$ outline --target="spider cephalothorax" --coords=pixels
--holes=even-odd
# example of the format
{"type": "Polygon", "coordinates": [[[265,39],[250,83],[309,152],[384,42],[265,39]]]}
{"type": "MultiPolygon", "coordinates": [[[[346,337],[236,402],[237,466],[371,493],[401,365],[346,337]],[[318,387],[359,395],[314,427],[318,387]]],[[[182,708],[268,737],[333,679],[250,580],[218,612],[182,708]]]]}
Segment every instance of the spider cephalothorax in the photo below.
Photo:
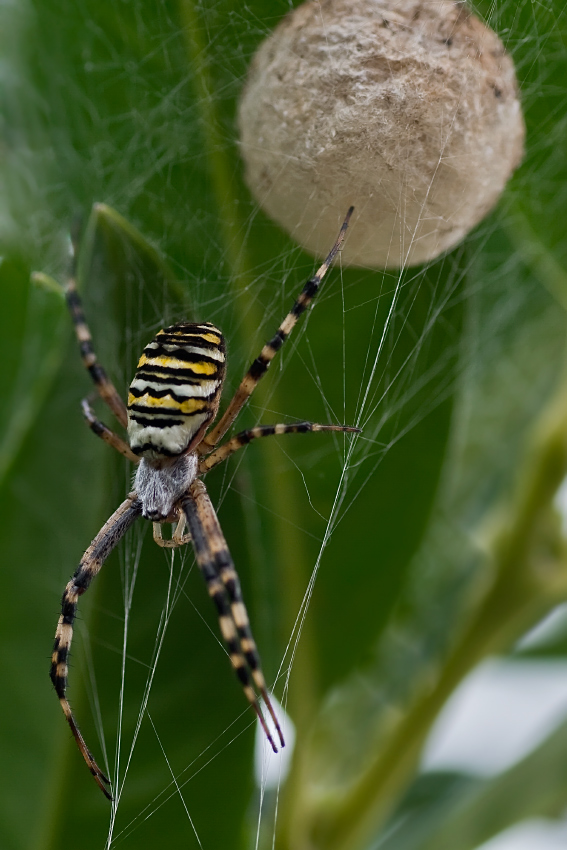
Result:
{"type": "Polygon", "coordinates": [[[51,677],[64,712],[87,765],[104,794],[111,799],[108,780],[87,747],[78,728],[66,694],[69,655],[78,600],[102,566],[106,558],[140,515],[154,522],[154,539],[160,546],[175,547],[191,541],[197,561],[218,614],[220,627],[233,667],[274,751],[278,750],[266,724],[256,693],[262,697],[275,726],[282,747],[285,740],[270,700],[234,565],[202,476],[252,440],[266,436],[317,431],[357,432],[356,428],[339,425],[321,425],[307,422],[260,426],[242,432],[217,447],[301,315],[309,307],[327,270],[341,247],[352,211],[351,207],[330,254],[313,277],[308,281],[271,341],[266,344],[245,375],[219,422],[208,431],[218,412],[226,366],[225,342],[221,331],[210,323],[178,323],[160,331],[144,350],[129,391],[127,408],[96,358],[75,283],[74,265],[66,287],[66,295],[84,362],[101,397],[128,432],[129,444],[98,420],[87,400],[82,402],[84,416],[95,433],[137,465],[133,490],[102,528],[85,553],[75,573],[65,588],[52,657],[51,677]],[[162,539],[161,523],[178,522],[171,540],[162,539]]]}
{"type": "Polygon", "coordinates": [[[141,504],[141,512],[143,517],[159,523],[167,521],[174,522],[178,518],[174,507],[196,479],[198,472],[198,458],[194,452],[165,460],[166,461],[142,459],[137,469],[134,481],[134,487],[141,504]]]}

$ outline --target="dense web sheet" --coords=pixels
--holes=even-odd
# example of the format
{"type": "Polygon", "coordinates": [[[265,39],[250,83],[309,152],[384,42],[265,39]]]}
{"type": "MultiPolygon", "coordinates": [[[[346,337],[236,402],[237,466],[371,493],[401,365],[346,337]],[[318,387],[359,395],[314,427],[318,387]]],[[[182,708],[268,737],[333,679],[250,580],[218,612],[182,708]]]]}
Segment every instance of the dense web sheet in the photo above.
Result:
{"type": "MultiPolygon", "coordinates": [[[[252,398],[250,415],[257,422],[286,419],[286,410],[273,404],[279,389],[289,380],[287,365],[294,353],[312,391],[320,398],[318,420],[351,422],[364,430],[362,436],[356,440],[331,437],[327,443],[311,441],[304,454],[307,463],[295,460],[293,443],[278,444],[271,453],[277,465],[291,462],[296,485],[319,526],[314,534],[301,515],[279,515],[285,531],[293,524],[294,532],[313,537],[315,557],[272,681],[285,711],[288,706],[293,670],[316,583],[334,532],[365,497],[368,485],[390,450],[452,394],[456,371],[446,370],[447,360],[456,362],[457,334],[441,357],[423,365],[420,361],[425,346],[430,344],[433,329],[452,303],[459,303],[461,286],[466,267],[459,256],[450,260],[448,273],[434,273],[422,314],[412,328],[412,311],[424,285],[424,271],[387,274],[383,279],[378,294],[360,304],[356,278],[347,288],[339,265],[331,274],[332,283],[325,286],[321,301],[296,331],[289,347],[267,377],[267,394],[263,407],[252,398]],[[339,327],[339,352],[332,352],[343,374],[337,402],[332,397],[311,330],[324,310],[331,311],[333,324],[339,327]],[[353,380],[346,367],[349,357],[349,312],[354,314],[354,324],[361,309],[373,312],[362,347],[354,353],[359,364],[353,380]],[[334,473],[325,476],[324,488],[331,484],[324,509],[319,504],[321,498],[313,495],[310,479],[322,460],[334,457],[334,473]],[[399,355],[400,339],[406,344],[399,355]],[[347,379],[352,400],[347,399],[347,379]]],[[[217,759],[254,720],[245,707],[226,729],[219,725],[217,735],[183,769],[173,767],[151,713],[151,695],[168,624],[175,608],[193,609],[201,619],[201,606],[186,589],[192,555],[167,553],[169,576],[163,609],[157,621],[153,652],[148,663],[130,656],[130,618],[136,614],[135,587],[141,549],[139,528],[126,550],[122,571],[124,606],[123,646],[114,649],[122,655],[116,748],[109,765],[115,796],[107,846],[118,846],[175,797],[183,802],[183,810],[198,843],[202,843],[185,796],[190,782],[198,781],[199,772],[217,759]],[[132,759],[142,724],[150,724],[171,776],[160,792],[124,825],[120,819],[122,794],[132,774],[132,759]],[[146,681],[139,699],[138,715],[132,734],[123,736],[122,718],[124,694],[129,685],[128,671],[133,662],[147,668],[146,681]]],[[[240,472],[246,462],[244,454],[223,470],[218,505],[222,520],[223,504],[231,493],[242,491],[240,472]]],[[[269,788],[270,804],[265,814],[262,801],[265,780],[261,778],[258,839],[274,821],[280,784],[269,788]]],[[[255,346],[280,320],[279,304],[265,309],[255,346]]],[[[261,269],[255,280],[256,289],[267,290],[270,270],[261,269]]],[[[226,654],[213,628],[208,625],[204,640],[214,642],[226,654]]],[[[256,497],[252,509],[264,513],[267,506],[256,497]]],[[[290,283],[278,301],[288,304],[290,283]]],[[[99,736],[105,742],[105,723],[99,719],[99,736]]],[[[191,660],[182,652],[178,661],[191,667],[191,660]]],[[[230,670],[227,665],[225,686],[231,689],[230,670]]],[[[272,275],[278,274],[280,258],[276,258],[272,275]]],[[[204,317],[211,308],[206,303],[200,308],[204,317]]],[[[155,561],[163,558],[158,550],[152,553],[155,561]]],[[[353,543],[353,559],[358,559],[357,546],[353,543]]],[[[96,692],[93,688],[92,705],[97,705],[96,692]]],[[[302,397],[295,404],[299,416],[302,397]]],[[[273,476],[268,470],[268,487],[273,476]]],[[[245,493],[248,509],[251,497],[245,493]]],[[[230,307],[233,298],[224,299],[230,307]]],[[[277,466],[274,481],[278,487],[277,466]]]]}

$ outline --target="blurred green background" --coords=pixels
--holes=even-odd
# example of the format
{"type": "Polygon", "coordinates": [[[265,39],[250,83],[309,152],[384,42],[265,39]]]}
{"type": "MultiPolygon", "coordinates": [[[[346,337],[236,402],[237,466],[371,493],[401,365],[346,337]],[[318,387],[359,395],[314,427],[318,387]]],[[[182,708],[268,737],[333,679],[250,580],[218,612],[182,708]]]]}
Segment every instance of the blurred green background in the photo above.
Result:
{"type": "MultiPolygon", "coordinates": [[[[257,443],[207,480],[240,575],[267,676],[297,726],[296,760],[287,786],[260,799],[252,769],[255,724],[218,640],[216,618],[189,553],[171,558],[155,547],[142,523],[111,558],[79,609],[69,694],[87,741],[125,781],[113,825],[113,848],[198,847],[231,848],[262,846],[288,849],[374,847],[388,833],[390,850],[469,849],[529,813],[556,815],[567,802],[565,778],[558,766],[567,756],[564,732],[513,775],[482,782],[463,775],[423,776],[406,797],[423,739],[445,697],[478,659],[495,647],[503,651],[561,598],[563,554],[551,511],[545,544],[555,567],[535,581],[490,582],[500,562],[479,543],[520,480],[527,437],[561,384],[564,363],[567,243],[565,239],[567,24],[563,2],[481,2],[475,7],[501,36],[516,60],[528,130],[526,158],[497,210],[451,255],[402,275],[333,268],[315,306],[243,415],[240,426],[297,418],[358,424],[364,431],[356,443],[326,434],[257,443]],[[129,754],[149,674],[152,688],[130,763],[129,754]],[[382,349],[380,339],[396,286],[403,286],[382,349]],[[458,637],[470,611],[479,623],[458,637]],[[411,830],[390,832],[410,813],[411,830]],[[445,660],[453,645],[465,647],[452,663],[445,660]],[[122,663],[125,620],[128,625],[125,669],[122,663]],[[439,833],[450,812],[456,823],[439,833]],[[176,775],[184,800],[170,782],[176,775]]],[[[105,3],[24,0],[1,8],[0,346],[3,382],[0,398],[0,473],[2,594],[0,644],[6,684],[0,712],[0,846],[6,850],[107,847],[110,811],[75,748],[46,674],[61,594],[85,548],[129,488],[130,470],[84,427],[78,401],[91,390],[58,292],[29,283],[32,270],[64,279],[69,222],[78,214],[86,225],[80,260],[80,282],[100,358],[124,392],[142,347],[164,322],[187,317],[217,322],[229,339],[228,395],[285,312],[315,264],[262,215],[244,187],[235,126],[236,103],[254,49],[293,4],[281,0],[105,3]],[[116,209],[136,230],[121,227],[104,215],[88,216],[95,201],[116,209]]],[[[547,511],[553,488],[539,492],[538,510],[547,511]]],[[[565,643],[539,651],[563,656],[565,643]]]]}

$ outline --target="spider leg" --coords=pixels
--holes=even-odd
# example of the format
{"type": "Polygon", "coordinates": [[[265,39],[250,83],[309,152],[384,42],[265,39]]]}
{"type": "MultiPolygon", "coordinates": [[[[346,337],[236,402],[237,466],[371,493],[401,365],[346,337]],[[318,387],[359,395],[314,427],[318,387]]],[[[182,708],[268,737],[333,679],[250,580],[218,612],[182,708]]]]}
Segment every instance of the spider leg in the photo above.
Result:
{"type": "Polygon", "coordinates": [[[324,425],[304,421],[299,423],[291,424],[262,425],[240,432],[217,449],[210,455],[199,462],[199,474],[202,475],[221,463],[234,453],[256,439],[273,435],[277,436],[290,433],[305,433],[327,431],[360,433],[360,429],[354,427],[328,424],[324,425]]]}
{"type": "Polygon", "coordinates": [[[242,408],[269,367],[271,362],[293,329],[298,319],[310,305],[315,297],[322,281],[344,241],[348,225],[354,208],[352,206],[348,211],[336,241],[325,260],[314,276],[307,281],[292,308],[279,327],[275,335],[263,348],[259,356],[253,362],[220,420],[207,434],[196,449],[199,454],[205,454],[218,444],[242,408]]]}
{"type": "Polygon", "coordinates": [[[113,799],[107,787],[111,783],[98,766],[86,744],[78,727],[66,694],[68,671],[68,660],[73,634],[73,626],[79,597],[87,590],[92,580],[98,573],[107,557],[133,523],[141,513],[141,503],[133,492],[117,509],[94,539],[84,555],[72,579],[68,582],[62,598],[62,610],[57,627],[53,651],[50,675],[64,713],[78,746],[89,769],[98,785],[108,799],[113,799]]]}
{"type": "Polygon", "coordinates": [[[92,337],[85,318],[81,300],[76,287],[77,247],[75,234],[72,234],[71,241],[70,272],[65,287],[65,297],[71,315],[80,349],[81,356],[85,367],[90,374],[100,396],[114,414],[122,426],[126,428],[128,423],[128,419],[126,406],[104,369],[99,363],[92,344],[92,337]]]}
{"type": "Polygon", "coordinates": [[[136,465],[140,463],[140,458],[134,454],[127,443],[97,418],[87,399],[83,399],[81,403],[82,411],[87,424],[94,433],[136,465]]]}
{"type": "Polygon", "coordinates": [[[209,594],[216,605],[222,634],[229,651],[231,662],[243,687],[244,693],[255,711],[273,751],[277,753],[277,747],[268,729],[252,685],[254,681],[274,722],[282,747],[284,743],[283,734],[268,694],[255,642],[252,635],[235,568],[214,509],[203,482],[197,479],[191,486],[189,494],[181,500],[183,510],[186,515],[198,564],[207,584],[209,594]]]}
{"type": "Polygon", "coordinates": [[[177,548],[190,542],[191,538],[191,534],[184,534],[186,523],[186,519],[185,515],[182,511],[171,539],[164,539],[162,535],[162,524],[158,522],[153,522],[153,539],[156,544],[163,548],[177,548]]]}

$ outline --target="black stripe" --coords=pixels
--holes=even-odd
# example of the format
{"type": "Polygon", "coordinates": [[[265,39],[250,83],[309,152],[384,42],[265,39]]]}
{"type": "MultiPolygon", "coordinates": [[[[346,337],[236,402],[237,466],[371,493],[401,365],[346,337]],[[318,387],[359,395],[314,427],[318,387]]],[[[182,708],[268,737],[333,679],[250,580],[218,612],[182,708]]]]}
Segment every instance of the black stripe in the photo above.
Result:
{"type": "MultiPolygon", "coordinates": [[[[202,384],[203,380],[209,380],[209,379],[197,378],[192,370],[180,368],[156,366],[146,364],[136,372],[134,380],[143,379],[157,383],[161,382],[162,380],[175,385],[193,385],[198,386],[202,384]]],[[[220,383],[219,379],[211,376],[210,380],[216,381],[220,383]]]]}
{"type": "Polygon", "coordinates": [[[198,332],[200,331],[204,333],[211,331],[211,330],[217,333],[222,337],[222,333],[214,324],[205,322],[206,323],[200,323],[180,322],[164,328],[162,332],[167,333],[174,333],[178,331],[188,330],[191,332],[198,332]]]}
{"type": "MultiPolygon", "coordinates": [[[[236,636],[229,640],[225,640],[225,643],[230,653],[241,657],[242,653],[239,642],[236,636]]],[[[230,613],[227,615],[230,616],[230,613]]]]}
{"type": "Polygon", "coordinates": [[[77,603],[68,601],[65,593],[62,599],[62,620],[65,625],[72,625],[76,614],[77,603]]]}
{"type": "Polygon", "coordinates": [[[191,535],[193,547],[201,570],[206,581],[216,577],[213,565],[208,561],[208,545],[198,513],[196,502],[189,494],[181,498],[182,507],[185,514],[191,535]]]}
{"type": "Polygon", "coordinates": [[[156,336],[152,342],[161,343],[169,345],[191,345],[195,347],[201,347],[210,350],[218,350],[223,351],[224,347],[221,346],[222,340],[218,343],[203,339],[203,336],[198,334],[167,334],[163,332],[156,336]]]}
{"type": "Polygon", "coordinates": [[[241,593],[240,586],[236,577],[232,577],[226,580],[223,579],[224,586],[225,586],[230,597],[234,601],[242,601],[241,597],[241,593]]]}
{"type": "MultiPolygon", "coordinates": [[[[319,278],[315,277],[307,281],[302,291],[302,295],[310,299],[313,299],[317,293],[320,283],[319,278]]],[[[305,304],[305,308],[310,305],[305,304]]]]}
{"type": "MultiPolygon", "coordinates": [[[[272,435],[275,434],[275,426],[259,426],[261,430],[261,434],[264,436],[272,435]]],[[[252,439],[254,439],[256,435],[252,434],[252,439]]]]}
{"type": "Polygon", "coordinates": [[[158,409],[154,409],[151,405],[137,404],[128,404],[128,410],[143,414],[154,416],[164,416],[162,415],[188,417],[201,413],[207,413],[208,409],[207,405],[199,409],[189,412],[184,412],[174,407],[166,407],[162,406],[158,409]]]}
{"type": "Polygon", "coordinates": [[[246,660],[249,666],[252,671],[260,671],[261,664],[259,655],[257,651],[253,650],[248,650],[243,653],[246,660]]]}
{"type": "MultiPolygon", "coordinates": [[[[57,664],[62,663],[66,663],[68,659],[69,655],[69,646],[57,646],[56,653],[57,651],[57,664]]],[[[54,651],[55,653],[55,646],[54,651]]]]}
{"type": "Polygon", "coordinates": [[[201,353],[193,352],[189,352],[182,348],[176,347],[169,350],[165,347],[158,344],[158,348],[150,348],[149,346],[144,349],[144,353],[147,358],[152,359],[158,357],[165,357],[179,360],[186,363],[206,363],[214,365],[217,369],[224,365],[224,361],[220,361],[201,353]]]}
{"type": "Polygon", "coordinates": [[[316,295],[320,284],[319,278],[311,278],[305,285],[301,293],[299,298],[292,307],[291,314],[297,318],[302,315],[305,310],[309,307],[311,302],[316,295]]]}
{"type": "Polygon", "coordinates": [[[77,570],[73,578],[73,582],[74,586],[80,594],[84,593],[88,588],[93,577],[92,573],[88,570],[83,569],[82,563],[77,570]]]}
{"type": "Polygon", "coordinates": [[[136,455],[139,456],[148,451],[153,451],[162,456],[173,457],[177,457],[179,454],[179,452],[175,452],[170,450],[163,446],[157,447],[154,443],[150,442],[145,442],[142,446],[136,447],[131,447],[132,452],[136,455]]]}
{"type": "Polygon", "coordinates": [[[77,307],[81,307],[81,300],[77,292],[74,288],[69,288],[66,293],[66,299],[69,306],[77,307]]]}
{"type": "MultiPolygon", "coordinates": [[[[224,590],[219,590],[210,596],[215,605],[220,616],[230,618],[231,616],[230,606],[224,590]]],[[[213,573],[212,577],[206,578],[207,583],[215,580],[216,576],[213,573]]],[[[204,574],[206,565],[201,564],[200,566],[204,574]]]]}
{"type": "Polygon", "coordinates": [[[135,398],[139,398],[144,395],[147,394],[154,398],[163,398],[169,395],[174,400],[180,403],[187,401],[194,398],[203,400],[205,402],[209,402],[214,399],[217,394],[217,390],[214,391],[206,396],[197,395],[193,396],[179,395],[177,394],[169,388],[160,389],[156,389],[152,387],[147,387],[143,389],[132,387],[131,386],[129,391],[135,398]]]}
{"type": "Polygon", "coordinates": [[[105,370],[96,362],[88,367],[88,371],[92,378],[95,384],[102,384],[107,382],[107,376],[105,370]]]}
{"type": "MultiPolygon", "coordinates": [[[[237,626],[237,633],[240,639],[247,639],[251,640],[255,648],[255,642],[252,635],[249,624],[246,624],[242,626],[237,626]]],[[[241,599],[237,601],[242,601],[241,599]]]]}
{"type": "MultiPolygon", "coordinates": [[[[246,686],[252,684],[250,678],[249,674],[246,667],[243,665],[235,668],[233,667],[238,678],[242,685],[246,686]]],[[[242,651],[238,650],[237,654],[242,656],[242,651]]]]}
{"type": "Polygon", "coordinates": [[[84,314],[80,297],[75,289],[68,289],[66,293],[66,300],[69,309],[75,322],[79,324],[80,320],[84,321],[84,314]]]}
{"type": "Polygon", "coordinates": [[[177,419],[172,418],[168,419],[147,418],[136,414],[131,414],[130,418],[138,424],[144,426],[154,427],[160,429],[182,425],[186,424],[183,418],[177,419]]]}
{"type": "Polygon", "coordinates": [[[259,356],[252,364],[250,368],[248,373],[250,377],[256,380],[259,380],[267,370],[270,364],[270,361],[263,358],[264,357],[259,356]]]}
{"type": "Polygon", "coordinates": [[[231,555],[228,549],[226,546],[214,555],[215,563],[218,568],[220,573],[222,573],[224,569],[228,567],[229,569],[234,570],[234,566],[231,555]]]}
{"type": "Polygon", "coordinates": [[[310,302],[302,302],[296,301],[291,311],[291,313],[296,319],[300,317],[307,308],[310,302]]]}
{"type": "Polygon", "coordinates": [[[50,677],[53,684],[56,690],[58,697],[65,697],[65,693],[66,681],[65,677],[60,677],[57,672],[57,663],[52,661],[50,669],[50,677]]]}
{"type": "Polygon", "coordinates": [[[94,353],[91,339],[87,340],[80,342],[79,348],[80,353],[83,358],[89,355],[94,353]]]}
{"type": "Polygon", "coordinates": [[[278,352],[287,338],[288,334],[285,333],[279,328],[274,337],[269,341],[268,345],[275,351],[278,352]]]}

